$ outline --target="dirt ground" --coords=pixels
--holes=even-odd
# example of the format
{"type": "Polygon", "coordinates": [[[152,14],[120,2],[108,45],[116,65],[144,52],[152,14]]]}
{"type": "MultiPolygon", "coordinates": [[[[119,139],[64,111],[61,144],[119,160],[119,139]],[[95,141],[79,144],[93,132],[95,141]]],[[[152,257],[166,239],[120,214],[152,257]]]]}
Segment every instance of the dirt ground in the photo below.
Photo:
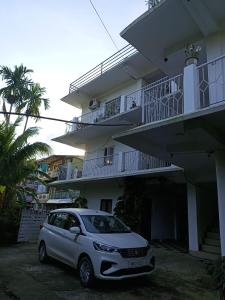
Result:
{"type": "Polygon", "coordinates": [[[11,299],[18,300],[73,300],[105,299],[109,300],[124,299],[122,300],[144,299],[182,300],[191,299],[202,299],[207,300],[219,298],[213,282],[210,276],[208,276],[204,264],[197,259],[187,254],[158,248],[154,249],[157,263],[157,268],[155,272],[146,277],[118,282],[98,281],[95,288],[91,290],[83,288],[80,284],[78,276],[76,271],[60,263],[53,261],[47,265],[43,265],[38,262],[37,255],[37,246],[34,244],[19,244],[13,246],[0,248],[0,300],[7,300],[11,299]]]}

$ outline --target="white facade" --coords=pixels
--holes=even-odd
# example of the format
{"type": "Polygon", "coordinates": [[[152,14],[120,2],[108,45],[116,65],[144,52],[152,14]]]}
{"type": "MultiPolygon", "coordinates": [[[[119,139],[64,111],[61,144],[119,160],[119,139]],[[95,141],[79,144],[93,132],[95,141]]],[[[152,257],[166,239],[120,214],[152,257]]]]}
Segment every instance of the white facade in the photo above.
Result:
{"type": "MultiPolygon", "coordinates": [[[[87,198],[89,207],[99,209],[102,199],[112,199],[112,210],[116,200],[123,192],[115,183],[117,179],[129,176],[139,176],[163,178],[175,183],[174,189],[166,194],[153,196],[149,188],[149,199],[151,199],[151,213],[149,219],[151,226],[151,239],[176,239],[186,231],[187,233],[190,251],[209,249],[211,254],[218,254],[214,245],[208,245],[211,236],[217,236],[217,233],[208,231],[220,228],[220,238],[224,231],[223,192],[223,159],[214,153],[225,148],[224,136],[225,104],[225,26],[224,22],[225,12],[225,3],[221,0],[211,1],[207,0],[189,1],[164,0],[158,2],[145,13],[126,28],[121,34],[132,46],[128,45],[74,82],[70,86],[70,93],[61,100],[82,109],[81,117],[73,119],[79,124],[69,125],[64,136],[55,138],[56,141],[86,150],[84,164],[79,177],[73,179],[73,184],[81,187],[83,195],[87,198]],[[185,45],[195,43],[202,47],[197,60],[189,51],[189,64],[185,66],[185,45]],[[175,190],[182,184],[186,185],[187,193],[178,195],[175,190]],[[182,217],[187,224],[187,228],[182,228],[182,217]],[[215,200],[217,197],[215,189],[217,185],[218,205],[215,200]],[[210,217],[210,210],[215,218],[210,217]],[[157,12],[158,18],[154,17],[157,12]]],[[[221,252],[224,257],[224,242],[221,238],[221,252]]]]}

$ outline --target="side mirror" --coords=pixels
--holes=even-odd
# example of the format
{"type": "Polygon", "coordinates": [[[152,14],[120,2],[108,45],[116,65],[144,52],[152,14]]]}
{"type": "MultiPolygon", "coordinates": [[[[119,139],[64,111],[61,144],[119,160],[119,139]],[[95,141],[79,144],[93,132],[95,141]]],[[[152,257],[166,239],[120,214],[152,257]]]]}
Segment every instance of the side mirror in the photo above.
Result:
{"type": "Polygon", "coordinates": [[[76,226],[78,227],[72,227],[68,230],[73,234],[79,235],[81,232],[81,231],[80,227],[76,226]]]}

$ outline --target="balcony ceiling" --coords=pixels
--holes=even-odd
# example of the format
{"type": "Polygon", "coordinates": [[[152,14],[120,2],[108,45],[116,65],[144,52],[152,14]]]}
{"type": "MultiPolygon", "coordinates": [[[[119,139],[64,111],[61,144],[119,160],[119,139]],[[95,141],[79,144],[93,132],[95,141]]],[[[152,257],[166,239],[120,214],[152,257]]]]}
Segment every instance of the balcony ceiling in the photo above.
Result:
{"type": "Polygon", "coordinates": [[[119,142],[123,143],[145,153],[158,157],[164,160],[169,161],[178,166],[184,168],[186,174],[194,181],[198,182],[214,180],[215,178],[215,167],[213,155],[213,152],[219,149],[225,149],[225,104],[202,110],[192,114],[179,116],[166,120],[144,125],[120,134],[114,136],[114,139],[119,142]]]}
{"type": "Polygon", "coordinates": [[[153,63],[149,62],[144,56],[138,53],[131,56],[126,59],[121,63],[117,65],[100,76],[94,79],[78,89],[78,90],[68,95],[61,99],[63,101],[78,108],[82,108],[82,105],[87,105],[91,98],[97,97],[121,85],[122,85],[130,80],[136,80],[143,77],[147,74],[155,70],[153,63]]]}
{"type": "MultiPolygon", "coordinates": [[[[121,36],[126,40],[148,59],[164,72],[170,75],[179,73],[184,65],[184,49],[187,43],[203,41],[205,37],[217,31],[225,29],[225,0],[196,0],[192,1],[184,0],[163,0],[160,4],[152,10],[149,10],[142,15],[122,31],[121,36]]],[[[203,46],[202,55],[204,56],[200,59],[204,60],[205,51],[203,46]]]]}

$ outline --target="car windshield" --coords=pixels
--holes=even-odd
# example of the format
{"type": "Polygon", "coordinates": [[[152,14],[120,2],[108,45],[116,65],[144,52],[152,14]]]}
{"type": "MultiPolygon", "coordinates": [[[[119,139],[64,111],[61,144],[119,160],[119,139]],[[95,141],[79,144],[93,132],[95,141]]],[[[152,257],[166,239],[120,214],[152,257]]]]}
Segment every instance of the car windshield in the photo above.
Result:
{"type": "Polygon", "coordinates": [[[113,216],[101,215],[82,215],[81,217],[85,226],[86,230],[91,233],[129,233],[130,229],[121,221],[113,216]]]}

